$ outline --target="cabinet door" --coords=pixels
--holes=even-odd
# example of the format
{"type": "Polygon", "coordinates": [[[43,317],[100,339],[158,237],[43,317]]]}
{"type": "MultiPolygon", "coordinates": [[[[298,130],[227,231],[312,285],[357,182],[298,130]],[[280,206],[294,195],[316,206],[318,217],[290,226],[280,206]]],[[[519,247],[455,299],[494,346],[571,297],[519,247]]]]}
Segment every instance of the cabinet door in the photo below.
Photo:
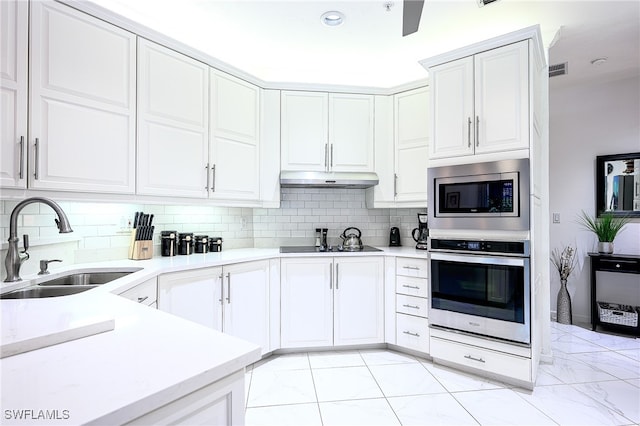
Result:
{"type": "Polygon", "coordinates": [[[384,263],[382,257],[352,257],[335,259],[334,322],[334,345],[372,344],[373,343],[384,343],[384,263]]]}
{"type": "Polygon", "coordinates": [[[431,81],[431,108],[433,120],[433,127],[429,155],[430,159],[442,158],[473,154],[474,139],[473,78],[473,57],[469,57],[433,67],[429,70],[431,81]]]}
{"type": "Polygon", "coordinates": [[[29,184],[31,188],[112,193],[133,193],[135,189],[135,82],[136,52],[135,35],[59,3],[58,2],[31,2],[30,77],[30,159],[29,184]]]}
{"type": "Polygon", "coordinates": [[[475,100],[476,129],[475,153],[485,153],[510,150],[529,147],[528,43],[526,40],[521,42],[484,52],[475,56],[475,100]]]}
{"type": "Polygon", "coordinates": [[[258,200],[260,195],[259,190],[260,162],[259,138],[260,92],[258,87],[224,73],[212,69],[210,73],[211,88],[210,99],[210,116],[211,138],[209,162],[212,174],[209,186],[210,190],[210,198],[221,199],[258,200]]]}
{"type": "Polygon", "coordinates": [[[204,64],[171,50],[144,39],[140,39],[138,49],[138,129],[137,190],[138,194],[205,198],[207,194],[207,180],[208,174],[207,163],[209,139],[208,134],[208,98],[209,68],[204,64]]]}
{"type": "Polygon", "coordinates": [[[224,266],[223,270],[224,278],[224,321],[223,328],[224,332],[256,344],[262,347],[262,354],[270,352],[270,309],[269,286],[269,261],[257,261],[224,266]]]}
{"type": "Polygon", "coordinates": [[[374,97],[370,95],[344,94],[329,94],[329,171],[373,171],[374,165],[374,97]]]}
{"type": "Polygon", "coordinates": [[[429,129],[429,89],[425,87],[394,95],[395,106],[394,110],[395,120],[395,200],[400,203],[417,202],[419,206],[425,206],[427,201],[427,180],[429,129]]]}
{"type": "Polygon", "coordinates": [[[0,40],[0,90],[0,162],[0,187],[9,188],[26,188],[27,112],[27,94],[28,12],[29,2],[16,0],[0,1],[0,40]]]}
{"type": "Polygon", "coordinates": [[[281,91],[281,170],[325,171],[328,164],[328,94],[315,92],[281,91]]]}
{"type": "Polygon", "coordinates": [[[218,292],[222,284],[221,280],[222,268],[218,267],[193,270],[160,275],[158,279],[158,309],[217,330],[222,331],[219,325],[222,321],[222,310],[218,292]]]}
{"type": "Polygon", "coordinates": [[[333,345],[333,317],[332,313],[333,305],[332,262],[330,258],[290,258],[281,260],[281,348],[329,346],[333,345]]]}

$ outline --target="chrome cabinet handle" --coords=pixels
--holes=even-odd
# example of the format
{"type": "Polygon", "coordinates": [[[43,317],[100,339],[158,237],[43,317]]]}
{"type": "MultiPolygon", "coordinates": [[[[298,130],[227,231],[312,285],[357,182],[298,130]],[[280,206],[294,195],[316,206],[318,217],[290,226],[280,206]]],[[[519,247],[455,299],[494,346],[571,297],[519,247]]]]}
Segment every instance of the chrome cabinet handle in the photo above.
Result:
{"type": "Polygon", "coordinates": [[[211,167],[212,175],[212,181],[211,188],[211,192],[215,192],[216,180],[216,166],[214,163],[211,167]]]}
{"type": "Polygon", "coordinates": [[[464,358],[474,361],[480,362],[482,363],[486,363],[486,361],[481,358],[477,358],[473,357],[470,355],[465,355],[464,358]]]}
{"type": "Polygon", "coordinates": [[[403,307],[405,307],[419,310],[420,308],[419,306],[415,305],[403,304],[403,307]]]}
{"type": "Polygon", "coordinates": [[[404,334],[410,335],[415,337],[419,337],[421,336],[417,333],[415,333],[408,331],[403,331],[404,334]]]}
{"type": "Polygon", "coordinates": [[[149,296],[144,296],[146,297],[138,297],[137,299],[138,303],[142,303],[143,302],[149,298],[149,296]]]}
{"type": "Polygon", "coordinates": [[[324,160],[324,164],[325,170],[329,171],[328,170],[328,143],[326,143],[325,146],[324,160]]]}
{"type": "Polygon", "coordinates": [[[394,197],[398,196],[397,195],[397,187],[398,175],[394,173],[394,197]]]}
{"type": "Polygon", "coordinates": [[[468,117],[468,147],[471,147],[471,138],[470,140],[471,134],[471,126],[472,122],[471,117],[468,117]]]}
{"type": "Polygon", "coordinates": [[[336,285],[335,287],[337,291],[339,288],[339,264],[336,264],[336,285]]]}
{"type": "Polygon", "coordinates": [[[220,297],[219,301],[222,306],[223,304],[223,294],[224,290],[223,287],[223,283],[224,279],[222,273],[219,277],[220,283],[220,297]]]}
{"type": "Polygon", "coordinates": [[[331,264],[329,264],[330,276],[330,288],[332,291],[333,287],[333,268],[331,264]]]}
{"type": "Polygon", "coordinates": [[[22,136],[21,135],[19,144],[20,146],[19,167],[19,179],[23,179],[24,173],[23,175],[24,169],[24,136],[22,136]]]}
{"type": "Polygon", "coordinates": [[[334,147],[333,142],[330,147],[330,168],[333,168],[333,145],[334,147]]]}
{"type": "Polygon", "coordinates": [[[37,180],[39,179],[39,138],[35,138],[35,160],[34,175],[34,179],[37,180]]]}
{"type": "Polygon", "coordinates": [[[230,273],[227,273],[227,297],[226,299],[228,304],[232,303],[231,302],[230,291],[230,273]]]}
{"type": "Polygon", "coordinates": [[[208,162],[205,166],[206,176],[206,183],[205,190],[209,191],[209,164],[208,162]]]}
{"type": "Polygon", "coordinates": [[[476,141],[476,147],[479,146],[479,116],[476,116],[476,133],[475,137],[476,141]]]}
{"type": "Polygon", "coordinates": [[[417,270],[421,269],[420,268],[416,266],[403,266],[404,269],[417,270]]]}
{"type": "Polygon", "coordinates": [[[405,285],[403,284],[402,286],[406,288],[409,288],[419,290],[420,288],[419,286],[405,285]]]}

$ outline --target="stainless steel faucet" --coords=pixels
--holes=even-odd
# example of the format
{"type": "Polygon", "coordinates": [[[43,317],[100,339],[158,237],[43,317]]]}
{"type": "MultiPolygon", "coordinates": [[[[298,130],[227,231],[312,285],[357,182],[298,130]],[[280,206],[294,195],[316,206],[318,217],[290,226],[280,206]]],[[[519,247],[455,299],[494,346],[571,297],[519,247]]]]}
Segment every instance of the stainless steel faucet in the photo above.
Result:
{"type": "Polygon", "coordinates": [[[68,233],[73,232],[65,213],[57,203],[49,199],[41,197],[32,197],[24,200],[17,204],[10,216],[10,224],[7,254],[5,260],[5,264],[7,275],[4,282],[13,282],[21,280],[19,273],[22,263],[30,257],[26,251],[28,248],[27,238],[25,238],[25,249],[21,254],[18,250],[19,239],[17,236],[17,221],[20,211],[26,206],[33,203],[42,203],[51,207],[56,213],[58,217],[55,221],[60,233],[68,233]]]}

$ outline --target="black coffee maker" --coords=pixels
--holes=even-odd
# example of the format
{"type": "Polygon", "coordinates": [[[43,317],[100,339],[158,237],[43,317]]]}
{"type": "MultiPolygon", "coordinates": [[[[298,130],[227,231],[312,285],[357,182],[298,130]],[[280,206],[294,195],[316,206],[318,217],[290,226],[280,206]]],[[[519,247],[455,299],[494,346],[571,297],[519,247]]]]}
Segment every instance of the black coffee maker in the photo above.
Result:
{"type": "Polygon", "coordinates": [[[417,215],[418,217],[419,227],[413,229],[412,234],[413,239],[417,242],[416,249],[427,250],[428,248],[428,238],[429,234],[428,225],[428,213],[418,213],[417,215]]]}

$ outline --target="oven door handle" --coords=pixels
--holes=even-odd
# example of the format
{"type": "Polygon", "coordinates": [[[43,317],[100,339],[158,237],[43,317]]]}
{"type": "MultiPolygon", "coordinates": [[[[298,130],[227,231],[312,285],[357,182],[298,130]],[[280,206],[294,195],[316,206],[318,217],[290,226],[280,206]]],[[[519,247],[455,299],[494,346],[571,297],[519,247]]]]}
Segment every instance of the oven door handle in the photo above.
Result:
{"type": "Polygon", "coordinates": [[[525,266],[529,262],[529,258],[523,257],[516,257],[486,254],[478,255],[471,255],[435,252],[430,252],[430,260],[442,261],[459,262],[479,264],[512,266],[525,266]]]}

